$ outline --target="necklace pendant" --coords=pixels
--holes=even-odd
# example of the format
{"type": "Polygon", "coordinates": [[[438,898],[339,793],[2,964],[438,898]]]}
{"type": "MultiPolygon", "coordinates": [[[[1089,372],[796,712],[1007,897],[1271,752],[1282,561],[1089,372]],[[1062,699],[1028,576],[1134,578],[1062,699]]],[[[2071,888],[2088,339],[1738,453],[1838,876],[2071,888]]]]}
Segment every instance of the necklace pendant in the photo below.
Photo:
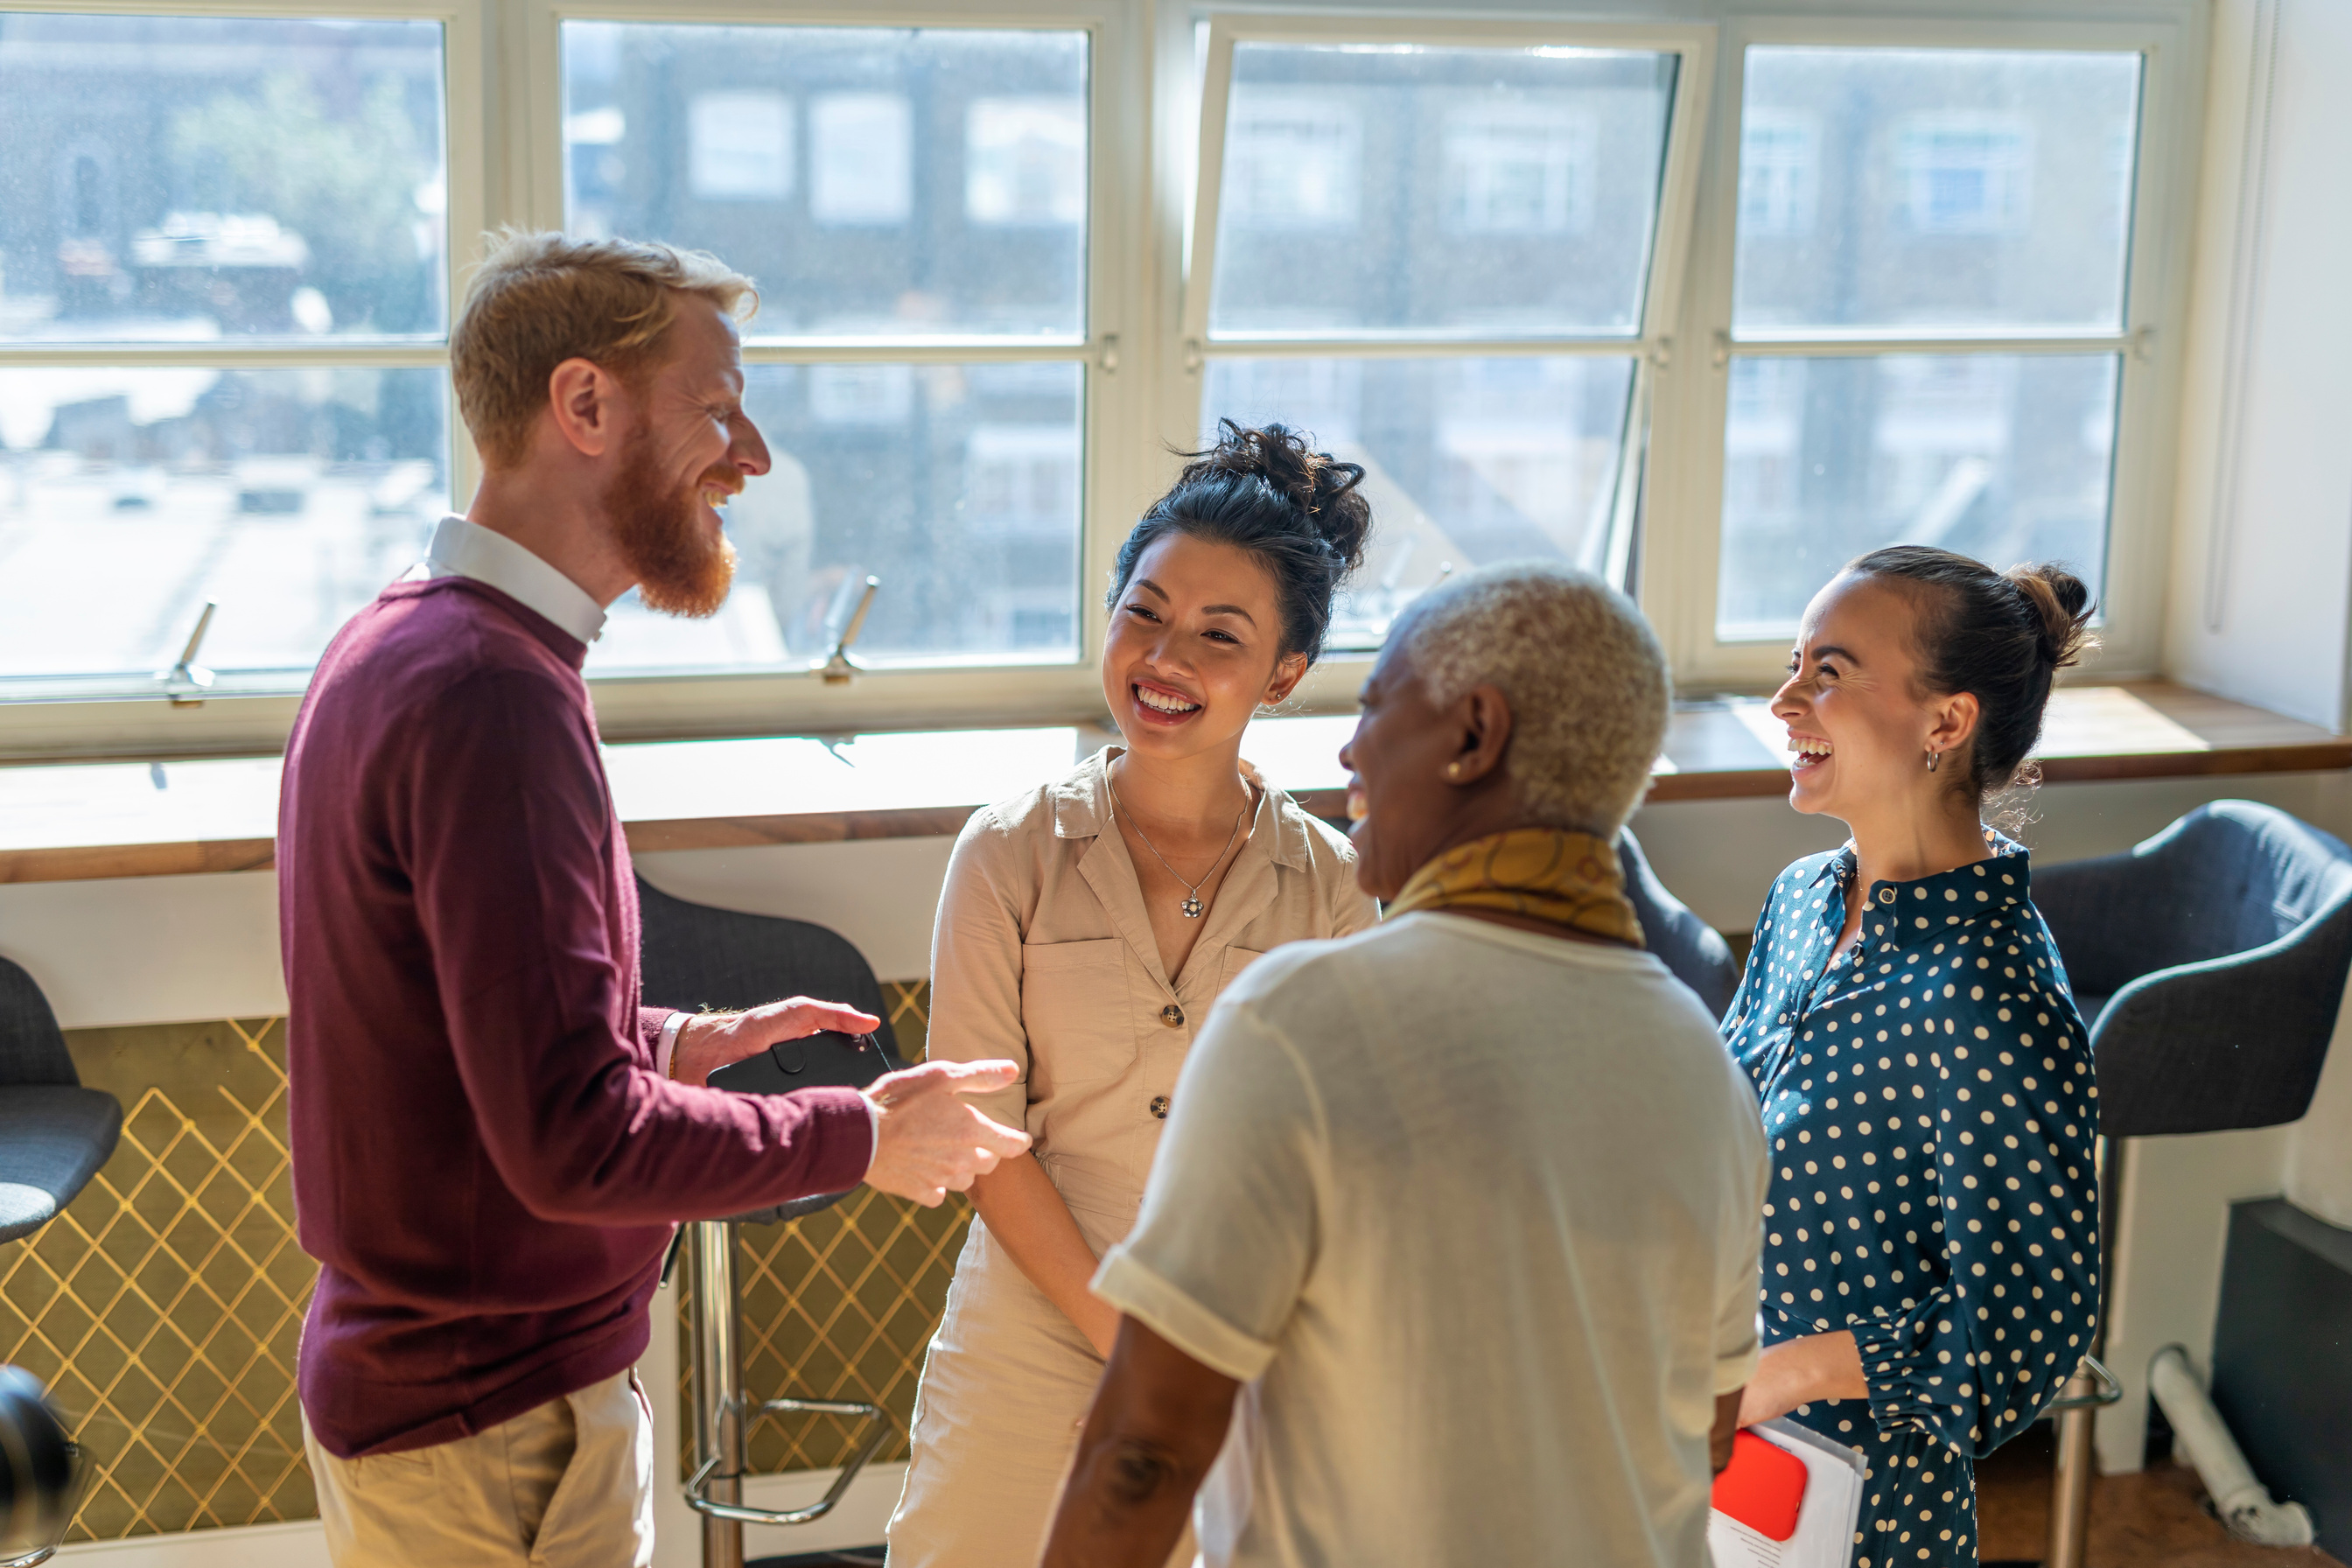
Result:
{"type": "Polygon", "coordinates": [[[1188,896],[1181,905],[1181,913],[1188,918],[1198,919],[1204,913],[1205,907],[1197,896],[1188,896]]]}

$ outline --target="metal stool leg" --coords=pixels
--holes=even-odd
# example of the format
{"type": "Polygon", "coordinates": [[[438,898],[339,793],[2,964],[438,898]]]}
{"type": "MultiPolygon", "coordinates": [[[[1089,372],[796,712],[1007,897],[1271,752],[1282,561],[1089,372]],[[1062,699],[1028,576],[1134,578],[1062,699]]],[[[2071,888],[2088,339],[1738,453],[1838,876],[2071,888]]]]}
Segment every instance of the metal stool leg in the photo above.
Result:
{"type": "MultiPolygon", "coordinates": [[[[688,1488],[688,1502],[740,1505],[743,1456],[740,1352],[736,1330],[737,1296],[730,1222],[698,1222],[691,1226],[693,1306],[696,1481],[688,1488]]],[[[703,1568],[743,1568],[742,1521],[710,1508],[698,1508],[703,1514],[703,1568]]]]}
{"type": "Polygon", "coordinates": [[[799,1525],[821,1518],[833,1510],[897,1425],[887,1411],[873,1403],[781,1398],[764,1401],[751,1413],[741,1384],[732,1222],[698,1222],[691,1226],[692,1241],[696,1469],[684,1489],[687,1502],[703,1516],[703,1568],[743,1568],[742,1524],[799,1525]],[[785,1510],[747,1507],[740,1500],[747,1427],[757,1416],[784,1414],[820,1414],[858,1417],[867,1423],[866,1433],[822,1500],[800,1509],[785,1510]]]}
{"type": "Polygon", "coordinates": [[[2095,1443],[2096,1410],[2122,1400],[2121,1384],[2097,1357],[2104,1352],[2106,1328],[2105,1304],[2115,1248],[2113,1228],[2119,1206],[2125,1144],[2102,1138],[2097,1142],[2100,1224],[2100,1310],[2091,1347],[2048,1410],[2056,1413],[2057,1453],[2051,1507],[2049,1536],[2043,1568],[2085,1568],[2092,1484],[2097,1468],[2095,1443]]]}

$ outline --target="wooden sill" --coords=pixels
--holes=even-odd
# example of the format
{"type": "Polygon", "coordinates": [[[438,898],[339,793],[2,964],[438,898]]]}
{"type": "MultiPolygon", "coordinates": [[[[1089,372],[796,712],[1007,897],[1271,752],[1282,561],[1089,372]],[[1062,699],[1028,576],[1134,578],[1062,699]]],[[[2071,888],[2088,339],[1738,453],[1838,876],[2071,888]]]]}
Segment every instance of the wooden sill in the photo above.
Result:
{"type": "MultiPolygon", "coordinates": [[[[864,736],[835,746],[799,738],[647,742],[607,747],[607,773],[634,852],[954,835],[975,808],[1055,776],[1114,737],[1098,729],[1067,726],[1026,730],[929,731],[864,736]]],[[[0,883],[264,870],[272,865],[279,761],[268,759],[0,768],[0,883]]],[[[2334,770],[2352,767],[2352,738],[2166,682],[2064,689],[2053,695],[2040,757],[2049,783],[2334,770]]],[[[1781,729],[1760,700],[1738,699],[1685,707],[1675,713],[1649,799],[1654,803],[1780,796],[1788,787],[1781,729]]],[[[1261,720],[1246,751],[1264,773],[1320,816],[1342,815],[1345,777],[1336,757],[1354,721],[1347,716],[1261,720]]]]}

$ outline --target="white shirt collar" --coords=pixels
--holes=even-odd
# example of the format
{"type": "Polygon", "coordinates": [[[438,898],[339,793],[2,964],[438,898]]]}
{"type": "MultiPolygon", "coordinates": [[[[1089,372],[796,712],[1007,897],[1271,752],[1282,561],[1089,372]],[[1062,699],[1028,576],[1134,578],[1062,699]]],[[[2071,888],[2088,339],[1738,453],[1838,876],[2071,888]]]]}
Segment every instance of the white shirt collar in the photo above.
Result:
{"type": "Polygon", "coordinates": [[[499,589],[585,644],[599,638],[607,617],[604,607],[569,577],[519,542],[457,514],[445,516],[435,532],[425,565],[429,577],[463,576],[499,589]]]}

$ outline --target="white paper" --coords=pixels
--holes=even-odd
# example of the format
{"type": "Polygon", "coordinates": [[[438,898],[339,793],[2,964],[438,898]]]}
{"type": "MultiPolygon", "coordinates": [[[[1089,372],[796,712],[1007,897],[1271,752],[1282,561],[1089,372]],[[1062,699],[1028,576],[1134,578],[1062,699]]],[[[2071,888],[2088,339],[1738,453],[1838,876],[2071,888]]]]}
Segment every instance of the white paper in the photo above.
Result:
{"type": "Polygon", "coordinates": [[[1715,1568],[1844,1568],[1852,1557],[1865,1467],[1862,1453],[1786,1419],[1777,1419],[1749,1428],[1759,1436],[1801,1459],[1808,1468],[1807,1485],[1795,1531],[1787,1542],[1776,1542],[1719,1512],[1711,1510],[1707,1542],[1715,1568]]]}

